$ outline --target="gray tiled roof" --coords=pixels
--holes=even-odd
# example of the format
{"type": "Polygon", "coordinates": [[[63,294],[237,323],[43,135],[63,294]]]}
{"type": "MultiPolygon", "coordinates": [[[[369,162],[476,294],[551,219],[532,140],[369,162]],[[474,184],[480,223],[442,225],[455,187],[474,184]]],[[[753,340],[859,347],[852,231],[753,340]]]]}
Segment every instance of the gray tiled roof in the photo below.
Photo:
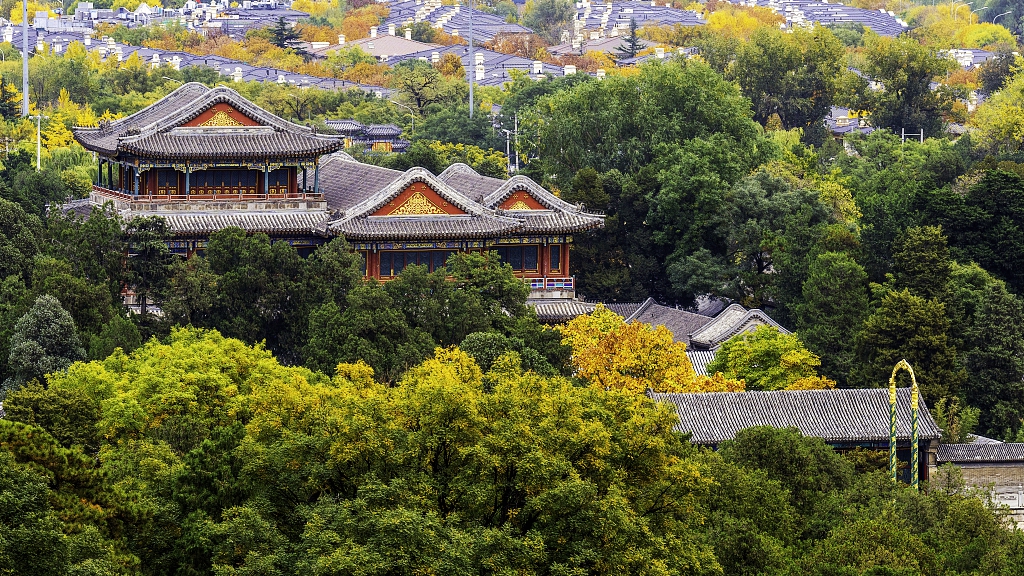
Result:
{"type": "Polygon", "coordinates": [[[603,216],[583,212],[580,208],[564,202],[528,178],[519,175],[507,181],[482,176],[463,164],[452,165],[438,177],[421,168],[414,168],[404,173],[358,164],[348,159],[331,157],[321,167],[322,188],[332,209],[345,211],[329,225],[332,230],[354,239],[481,238],[512,234],[568,234],[603,226],[603,216]],[[465,212],[467,216],[370,216],[415,181],[424,181],[447,200],[465,212]],[[516,211],[500,210],[496,207],[514,191],[524,189],[549,209],[516,211]]]}
{"type": "Polygon", "coordinates": [[[583,302],[573,299],[567,299],[565,300],[558,300],[551,302],[538,302],[534,303],[538,319],[543,322],[566,322],[578,316],[593,313],[596,304],[583,302]]]}
{"type": "Polygon", "coordinates": [[[463,216],[405,216],[399,221],[391,217],[365,217],[342,221],[331,225],[332,229],[348,238],[364,240],[444,239],[462,239],[485,238],[508,234],[518,230],[519,222],[515,220],[483,216],[463,216]]]}
{"type": "Polygon", "coordinates": [[[657,304],[654,300],[650,298],[628,317],[626,321],[638,321],[657,326],[662,325],[672,332],[675,341],[690,345],[690,334],[715,321],[714,318],[657,304]]]}
{"type": "Polygon", "coordinates": [[[228,158],[239,159],[294,158],[325,154],[340,148],[344,144],[339,137],[315,134],[310,128],[291,123],[264,110],[224,85],[210,88],[198,83],[187,83],[139,113],[95,128],[75,127],[74,134],[85,148],[110,155],[126,152],[139,156],[173,159],[195,158],[200,159],[228,158]],[[180,127],[215,105],[225,103],[261,124],[254,127],[206,128],[190,128],[180,127]]]}
{"type": "Polygon", "coordinates": [[[294,133],[245,127],[239,128],[213,129],[209,128],[197,129],[188,133],[158,133],[136,140],[123,142],[120,149],[139,156],[180,160],[193,159],[212,160],[224,158],[243,159],[270,157],[300,158],[328,153],[339,147],[338,142],[294,133]]]}
{"type": "Polygon", "coordinates": [[[481,175],[464,163],[454,163],[438,175],[437,177],[464,195],[477,202],[482,202],[484,198],[505,184],[506,180],[499,179],[481,175]]]}
{"type": "Polygon", "coordinates": [[[517,191],[526,191],[548,210],[503,211],[506,213],[522,220],[524,232],[574,233],[603,226],[603,216],[584,212],[583,207],[565,202],[529,178],[519,175],[502,182],[500,187],[490,193],[482,200],[482,204],[488,208],[495,209],[510,196],[517,191]]]}
{"type": "Polygon", "coordinates": [[[320,189],[324,194],[330,209],[343,211],[363,201],[369,196],[383,189],[402,176],[402,172],[356,161],[344,153],[336,153],[322,159],[320,167],[320,189]]]}
{"type": "Polygon", "coordinates": [[[1019,462],[1024,461],[1024,443],[972,444],[940,444],[937,451],[937,458],[938,462],[968,463],[973,462],[1019,462]]]}
{"type": "MultiPolygon", "coordinates": [[[[138,215],[159,215],[165,219],[171,232],[177,235],[206,235],[225,228],[235,226],[250,232],[261,232],[269,234],[291,233],[302,234],[309,234],[326,220],[328,216],[327,211],[231,211],[200,213],[196,212],[168,213],[147,213],[138,215]]],[[[133,213],[126,217],[131,218],[133,213]]]]}
{"type": "Polygon", "coordinates": [[[501,215],[468,198],[425,169],[416,167],[408,170],[382,190],[368,196],[361,202],[353,206],[340,218],[329,225],[333,231],[354,239],[379,240],[424,239],[483,238],[504,235],[518,230],[523,225],[520,220],[501,215]],[[427,215],[401,216],[371,216],[379,209],[402,192],[411,184],[419,181],[424,182],[448,202],[465,213],[464,215],[441,216],[427,215]]]}
{"type": "Polygon", "coordinates": [[[634,302],[632,303],[605,303],[604,306],[608,309],[625,318],[629,317],[637,311],[643,304],[643,302],[634,302]]]}
{"type": "Polygon", "coordinates": [[[732,304],[716,316],[712,321],[690,333],[690,343],[696,347],[714,348],[736,335],[762,324],[772,326],[784,334],[790,334],[790,332],[773,320],[765,313],[758,309],[747,310],[738,304],[732,304]]]}
{"type": "MultiPolygon", "coordinates": [[[[889,407],[888,388],[874,389],[850,389],[677,394],[648,393],[653,400],[672,404],[679,418],[675,430],[690,433],[692,442],[704,445],[716,445],[733,438],[741,430],[756,426],[783,428],[794,427],[806,436],[823,438],[827,442],[889,442],[889,407]]],[[[910,388],[897,389],[897,439],[907,441],[911,436],[910,388]]],[[[922,397],[919,403],[919,439],[939,439],[941,431],[932,418],[922,397]]]]}
{"type": "Polygon", "coordinates": [[[708,375],[707,367],[714,359],[717,351],[705,350],[692,350],[688,349],[686,353],[697,375],[708,375]]]}
{"type": "Polygon", "coordinates": [[[113,153],[116,149],[119,134],[134,130],[138,130],[165,116],[174,112],[204,93],[209,89],[200,83],[186,83],[153,104],[135,113],[123,118],[111,121],[107,130],[97,129],[76,128],[74,132],[76,137],[87,149],[96,150],[107,153],[113,153]]]}

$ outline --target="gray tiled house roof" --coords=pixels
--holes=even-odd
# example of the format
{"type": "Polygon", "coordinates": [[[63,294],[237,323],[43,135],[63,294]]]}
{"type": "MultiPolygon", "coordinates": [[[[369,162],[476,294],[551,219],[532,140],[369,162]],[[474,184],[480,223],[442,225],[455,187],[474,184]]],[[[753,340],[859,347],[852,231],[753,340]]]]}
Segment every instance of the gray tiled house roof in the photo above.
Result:
{"type": "Polygon", "coordinates": [[[680,341],[695,349],[715,349],[731,337],[763,324],[773,326],[786,335],[791,333],[759,309],[747,309],[738,304],[731,304],[713,317],[657,304],[653,299],[647,299],[636,312],[626,318],[627,322],[639,321],[657,326],[662,324],[673,333],[675,341],[680,341]]]}
{"type": "MultiPolygon", "coordinates": [[[[888,389],[875,389],[850,389],[677,394],[671,393],[648,393],[653,400],[671,404],[680,418],[675,430],[689,433],[694,444],[715,445],[734,438],[740,430],[757,426],[780,428],[794,427],[806,436],[819,437],[831,443],[872,443],[889,442],[889,406],[888,389]]],[[[910,389],[897,389],[897,438],[906,442],[911,436],[910,389]]],[[[919,439],[939,439],[941,432],[921,399],[919,405],[919,439]]]]}
{"type": "Polygon", "coordinates": [[[1011,443],[977,444],[940,444],[937,451],[937,462],[967,463],[998,462],[1019,462],[1024,461],[1024,443],[1011,443]]]}

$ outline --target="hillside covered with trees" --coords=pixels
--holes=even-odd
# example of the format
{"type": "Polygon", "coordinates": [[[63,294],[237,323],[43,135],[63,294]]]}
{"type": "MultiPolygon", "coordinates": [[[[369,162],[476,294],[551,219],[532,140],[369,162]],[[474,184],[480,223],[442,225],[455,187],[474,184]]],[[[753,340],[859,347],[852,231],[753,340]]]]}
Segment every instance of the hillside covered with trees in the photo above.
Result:
{"type": "Polygon", "coordinates": [[[523,371],[520,353],[503,353],[485,373],[469,355],[456,349],[439,349],[390,387],[378,383],[366,363],[340,363],[334,376],[280,364],[266,349],[199,329],[175,329],[164,342],[150,341],[129,355],[120,352],[49,377],[46,388],[34,383],[8,395],[0,428],[0,570],[21,574],[586,574],[812,574],[1015,575],[1024,567],[1024,535],[1005,528],[1001,516],[965,490],[954,471],[944,469],[926,494],[895,487],[871,452],[840,456],[819,439],[805,438],[792,430],[749,429],[716,452],[692,447],[673,428],[675,413],[634,392],[575,386],[565,378],[523,371]]]}

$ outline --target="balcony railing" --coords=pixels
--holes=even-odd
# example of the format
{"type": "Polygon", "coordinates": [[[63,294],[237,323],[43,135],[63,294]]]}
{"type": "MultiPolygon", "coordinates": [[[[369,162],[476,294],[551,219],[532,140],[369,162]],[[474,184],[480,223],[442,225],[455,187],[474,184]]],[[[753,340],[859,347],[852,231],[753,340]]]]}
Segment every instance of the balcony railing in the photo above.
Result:
{"type": "Polygon", "coordinates": [[[324,195],[305,192],[277,194],[251,194],[247,193],[215,194],[142,194],[136,195],[122,191],[105,188],[97,185],[93,185],[93,191],[108,197],[128,201],[177,201],[200,200],[228,201],[251,200],[312,200],[319,201],[323,200],[324,195]]]}
{"type": "Polygon", "coordinates": [[[574,277],[542,277],[540,278],[526,278],[525,280],[529,285],[531,290],[536,291],[540,290],[553,291],[567,291],[574,290],[574,277]]]}

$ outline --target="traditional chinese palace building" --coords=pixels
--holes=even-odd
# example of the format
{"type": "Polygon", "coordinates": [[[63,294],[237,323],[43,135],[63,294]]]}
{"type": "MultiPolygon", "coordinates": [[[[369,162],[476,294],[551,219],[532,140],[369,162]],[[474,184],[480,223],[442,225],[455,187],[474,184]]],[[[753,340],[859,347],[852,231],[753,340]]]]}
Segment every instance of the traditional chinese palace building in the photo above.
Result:
{"type": "Polygon", "coordinates": [[[356,162],[342,151],[345,139],[288,122],[262,109],[229,88],[188,83],[136,114],[91,128],[75,128],[74,133],[81,145],[97,154],[99,173],[90,198],[72,203],[68,208],[84,212],[109,201],[123,217],[163,216],[173,236],[171,250],[184,256],[203,251],[212,232],[231,226],[268,234],[274,241],[287,241],[305,254],[334,236],[344,236],[365,259],[367,277],[388,280],[410,264],[421,264],[436,270],[452,252],[493,250],[537,291],[571,296],[574,291],[569,252],[573,234],[603,226],[603,217],[566,203],[530,179],[519,175],[507,180],[482,176],[463,164],[455,164],[437,176],[419,167],[402,172],[356,162]]]}

